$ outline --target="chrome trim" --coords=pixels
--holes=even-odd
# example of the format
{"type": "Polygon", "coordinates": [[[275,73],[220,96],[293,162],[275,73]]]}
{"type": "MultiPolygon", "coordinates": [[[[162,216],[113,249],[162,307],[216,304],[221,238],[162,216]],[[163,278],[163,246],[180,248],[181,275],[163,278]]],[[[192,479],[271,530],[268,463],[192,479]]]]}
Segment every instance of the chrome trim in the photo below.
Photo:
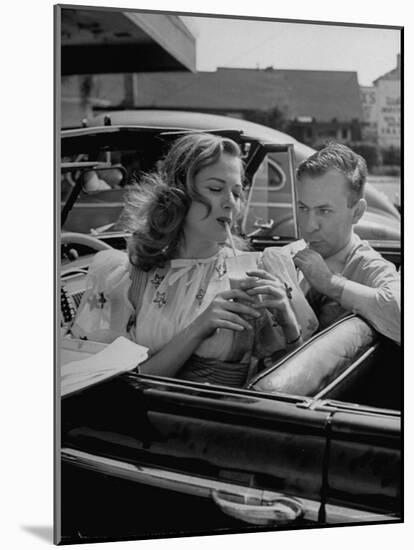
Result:
{"type": "MultiPolygon", "coordinates": [[[[251,202],[249,206],[251,207],[254,206],[259,206],[272,207],[285,208],[290,210],[292,207],[291,203],[272,202],[268,202],[256,201],[255,202],[251,202]]],[[[269,188],[266,188],[267,191],[269,191],[269,188]]],[[[256,187],[255,190],[257,190],[256,187]]]]}
{"type": "MultiPolygon", "coordinates": [[[[343,317],[342,317],[321,331],[314,334],[307,340],[298,347],[289,352],[278,361],[272,365],[263,369],[262,371],[251,379],[246,386],[246,389],[254,389],[253,385],[260,381],[270,373],[277,369],[298,354],[303,352],[303,350],[311,346],[316,341],[323,337],[326,333],[333,331],[336,327],[350,319],[358,317],[355,313],[350,313],[343,317]]],[[[262,392],[260,393],[264,394],[267,392],[262,392]]]]}
{"type": "Polygon", "coordinates": [[[330,411],[335,410],[336,412],[355,413],[362,413],[367,416],[386,416],[389,418],[401,419],[401,411],[393,409],[380,408],[373,406],[347,402],[326,398],[327,399],[322,399],[311,405],[309,408],[313,410],[324,411],[330,411]]]}
{"type": "MultiPolygon", "coordinates": [[[[99,473],[121,478],[159,488],[213,500],[213,491],[224,491],[239,495],[245,498],[250,497],[268,501],[273,499],[280,498],[281,493],[248,487],[233,483],[157,468],[136,465],[126,462],[108,458],[69,448],[61,448],[61,458],[64,462],[99,473]]],[[[325,506],[326,514],[326,523],[380,522],[388,521],[398,521],[399,517],[383,514],[378,514],[329,504],[325,506]]],[[[304,513],[303,518],[317,523],[320,506],[320,501],[307,499],[293,495],[284,495],[296,498],[303,507],[304,513]]]]}
{"type": "Polygon", "coordinates": [[[92,208],[90,207],[97,208],[114,208],[123,207],[124,203],[120,200],[121,201],[111,201],[113,202],[106,201],[104,202],[100,201],[92,202],[94,201],[84,202],[78,202],[74,204],[72,208],[74,209],[81,208],[79,209],[86,208],[92,208]]]}
{"type": "Polygon", "coordinates": [[[380,344],[378,342],[368,348],[359,358],[340,374],[330,383],[317,393],[314,397],[315,400],[319,400],[323,399],[326,394],[334,388],[352,372],[373,353],[377,350],[380,344]]]}
{"type": "Polygon", "coordinates": [[[288,154],[289,160],[288,164],[289,168],[289,174],[291,182],[292,198],[293,217],[294,221],[295,238],[299,240],[299,231],[297,209],[297,192],[295,184],[295,173],[294,168],[295,164],[294,145],[290,144],[288,148],[288,154]]]}

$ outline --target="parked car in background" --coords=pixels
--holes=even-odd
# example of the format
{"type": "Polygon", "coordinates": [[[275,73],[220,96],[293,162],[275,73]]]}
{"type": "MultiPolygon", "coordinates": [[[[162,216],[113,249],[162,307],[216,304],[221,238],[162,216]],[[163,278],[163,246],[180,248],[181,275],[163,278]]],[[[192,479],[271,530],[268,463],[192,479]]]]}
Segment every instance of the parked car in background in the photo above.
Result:
{"type": "MultiPolygon", "coordinates": [[[[149,110],[108,111],[85,121],[85,125],[92,133],[92,128],[106,126],[129,128],[137,127],[170,130],[195,130],[210,131],[220,129],[228,129],[241,131],[246,135],[261,141],[276,144],[293,144],[293,168],[289,166],[287,155],[269,154],[257,168],[249,201],[249,208],[243,229],[246,234],[255,233],[258,238],[296,237],[293,189],[291,183],[294,176],[288,170],[295,169],[296,165],[315,151],[288,135],[271,128],[240,119],[202,113],[178,111],[149,110]]],[[[114,222],[121,211],[123,190],[118,187],[96,194],[83,193],[65,223],[65,230],[84,232],[114,222]]],[[[367,211],[355,228],[361,238],[371,240],[400,240],[400,213],[386,196],[368,182],[366,189],[367,211]]],[[[120,144],[120,150],[112,153],[113,160],[118,160],[127,170],[126,182],[130,181],[132,174],[137,175],[153,167],[154,160],[143,143],[135,147],[130,143],[120,144]]],[[[66,140],[70,140],[71,136],[84,135],[84,130],[74,130],[62,131],[62,147],[64,155],[66,140]]],[[[101,160],[107,154],[102,152],[101,160]]]]}
{"type": "MultiPolygon", "coordinates": [[[[60,495],[62,502],[61,527],[62,543],[238,532],[319,526],[402,521],[401,444],[402,374],[400,347],[383,337],[361,319],[352,314],[312,337],[309,341],[274,364],[266,366],[241,389],[141,374],[133,370],[63,397],[60,407],[60,495]]],[[[234,119],[204,115],[150,111],[135,113],[141,120],[133,124],[115,123],[115,113],[95,120],[93,126],[62,132],[62,180],[71,179],[62,210],[60,301],[61,330],[60,350],[88,348],[89,342],[69,339],[67,333],[85,287],[86,276],[93,252],[110,247],[124,248],[127,236],[117,224],[118,212],[110,199],[116,191],[121,196],[127,185],[140,185],[131,180],[132,172],[153,168],[175,138],[188,130],[209,130],[235,139],[242,148],[246,169],[247,207],[241,230],[248,234],[254,250],[283,245],[298,237],[295,209],[294,165],[312,151],[279,132],[234,119]],[[101,219],[94,217],[100,209],[104,214],[101,219]]],[[[371,190],[370,215],[359,230],[375,237],[373,245],[396,264],[400,265],[399,218],[391,204],[371,190]],[[381,234],[375,227],[381,222],[381,234]]],[[[133,115],[121,114],[130,122],[133,115]]]]}

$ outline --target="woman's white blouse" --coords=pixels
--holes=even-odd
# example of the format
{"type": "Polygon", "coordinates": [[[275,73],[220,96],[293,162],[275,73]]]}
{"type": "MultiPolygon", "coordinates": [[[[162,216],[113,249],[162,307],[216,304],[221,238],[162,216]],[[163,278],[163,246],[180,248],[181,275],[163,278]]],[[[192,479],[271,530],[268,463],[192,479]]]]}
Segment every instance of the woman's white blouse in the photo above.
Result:
{"type": "MultiPolygon", "coordinates": [[[[103,342],[110,342],[120,335],[126,336],[149,349],[152,355],[165,346],[173,337],[194,321],[208,306],[217,294],[230,288],[225,259],[233,254],[228,247],[221,249],[215,256],[205,259],[182,259],[172,260],[163,268],[155,268],[149,272],[146,285],[136,313],[127,296],[131,285],[130,265],[127,253],[116,250],[108,250],[97,253],[89,269],[86,288],[72,328],[72,336],[103,342]]],[[[292,305],[302,329],[304,339],[308,338],[316,329],[319,323],[297,284],[295,268],[291,259],[276,248],[267,248],[264,253],[248,252],[256,257],[260,267],[282,278],[292,290],[292,305]]],[[[240,360],[235,351],[234,340],[239,335],[228,329],[219,329],[194,352],[201,357],[226,361],[240,360]]],[[[283,333],[279,327],[274,327],[271,346],[273,351],[285,347],[283,333]]]]}
{"type": "MultiPolygon", "coordinates": [[[[157,352],[169,342],[176,334],[184,329],[196,319],[208,306],[217,294],[230,288],[225,266],[226,250],[222,250],[213,257],[198,260],[186,259],[171,260],[170,265],[166,268],[154,270],[154,276],[149,279],[136,319],[136,341],[145,346],[149,347],[152,353],[157,352]]],[[[220,330],[211,337],[205,340],[197,350],[197,354],[203,357],[225,360],[228,356],[231,348],[233,331],[227,330],[220,330]]]]}

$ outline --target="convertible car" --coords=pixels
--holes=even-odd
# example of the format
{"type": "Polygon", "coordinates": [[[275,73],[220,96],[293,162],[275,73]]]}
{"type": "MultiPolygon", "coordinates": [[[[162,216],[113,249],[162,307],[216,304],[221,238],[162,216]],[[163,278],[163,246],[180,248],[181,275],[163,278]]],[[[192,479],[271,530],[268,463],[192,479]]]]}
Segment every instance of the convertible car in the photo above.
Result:
{"type": "MultiPolygon", "coordinates": [[[[197,130],[210,131],[220,129],[229,129],[236,130],[261,142],[275,145],[293,144],[293,158],[275,153],[269,153],[256,168],[254,177],[255,181],[249,201],[248,215],[245,220],[244,231],[248,233],[255,231],[260,238],[272,240],[281,236],[295,237],[295,221],[292,206],[293,199],[291,185],[292,175],[289,171],[315,151],[286,134],[270,128],[244,120],[202,113],[158,110],[126,110],[105,112],[91,119],[83,121],[88,130],[63,130],[62,135],[62,149],[67,150],[64,144],[80,142],[81,136],[90,135],[99,128],[110,125],[114,128],[124,128],[125,133],[130,128],[132,137],[135,128],[178,130],[197,130]]],[[[122,207],[123,188],[116,179],[100,193],[91,194],[84,190],[73,207],[63,227],[69,231],[87,232],[98,227],[105,227],[116,220],[122,207]]],[[[355,228],[361,238],[373,240],[400,240],[400,215],[396,207],[380,192],[371,184],[368,177],[366,189],[367,212],[355,228]]],[[[156,148],[148,146],[141,141],[134,145],[130,141],[124,144],[119,143],[120,149],[112,152],[112,160],[118,159],[127,172],[125,183],[129,181],[132,175],[151,168],[157,159],[158,152],[156,148]]],[[[81,157],[82,153],[75,145],[75,151],[81,157]]],[[[106,153],[102,152],[100,159],[105,160],[106,153]]]]}
{"type": "MultiPolygon", "coordinates": [[[[351,313],[317,334],[300,347],[273,364],[264,364],[242,389],[139,374],[136,368],[66,394],[58,401],[57,528],[60,543],[67,543],[228,533],[370,523],[399,522],[403,520],[402,470],[401,463],[402,362],[400,347],[380,335],[362,319],[351,313]]],[[[102,194],[123,191],[127,185],[139,185],[139,178],[131,178],[131,171],[155,166],[172,140],[189,128],[165,126],[109,125],[101,125],[66,131],[61,135],[62,182],[69,180],[61,211],[60,324],[56,381],[60,389],[62,356],[70,350],[80,353],[94,343],[70,338],[70,326],[85,287],[85,277],[94,252],[112,247],[125,250],[127,236],[115,219],[90,227],[90,200],[109,202],[102,194]],[[81,213],[86,218],[83,226],[74,221],[81,213]]],[[[247,208],[241,228],[254,249],[284,245],[299,237],[296,219],[293,169],[301,150],[300,144],[264,139],[232,125],[226,118],[226,126],[209,130],[234,138],[242,148],[246,169],[247,208]],[[272,165],[280,176],[279,184],[273,184],[272,165]]],[[[373,245],[399,267],[400,262],[399,219],[392,206],[379,196],[377,214],[390,232],[384,239],[374,233],[373,245]]]]}

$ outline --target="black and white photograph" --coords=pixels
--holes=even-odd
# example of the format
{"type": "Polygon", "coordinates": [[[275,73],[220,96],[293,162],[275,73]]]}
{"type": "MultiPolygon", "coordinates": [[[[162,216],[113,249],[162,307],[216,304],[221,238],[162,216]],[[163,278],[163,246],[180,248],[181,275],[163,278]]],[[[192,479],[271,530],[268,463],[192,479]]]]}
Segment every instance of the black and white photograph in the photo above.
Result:
{"type": "Polygon", "coordinates": [[[3,265],[3,343],[2,446],[3,546],[12,549],[56,545],[157,548],[211,547],[312,548],[335,545],[335,549],[409,547],[411,458],[409,346],[404,339],[410,328],[409,246],[404,254],[404,236],[409,236],[411,163],[404,163],[404,150],[410,150],[408,94],[411,38],[409,15],[401,3],[321,3],[222,2],[79,0],[63,5],[44,0],[34,3],[23,1],[6,8],[3,31],[5,171],[2,251],[10,266],[3,265]]]}
{"type": "Polygon", "coordinates": [[[401,138],[402,26],[353,24],[149,11],[102,7],[60,5],[55,7],[56,197],[58,239],[56,415],[55,543],[65,544],[399,523],[403,521],[401,413],[403,408],[400,295],[402,202],[401,138]]]}

